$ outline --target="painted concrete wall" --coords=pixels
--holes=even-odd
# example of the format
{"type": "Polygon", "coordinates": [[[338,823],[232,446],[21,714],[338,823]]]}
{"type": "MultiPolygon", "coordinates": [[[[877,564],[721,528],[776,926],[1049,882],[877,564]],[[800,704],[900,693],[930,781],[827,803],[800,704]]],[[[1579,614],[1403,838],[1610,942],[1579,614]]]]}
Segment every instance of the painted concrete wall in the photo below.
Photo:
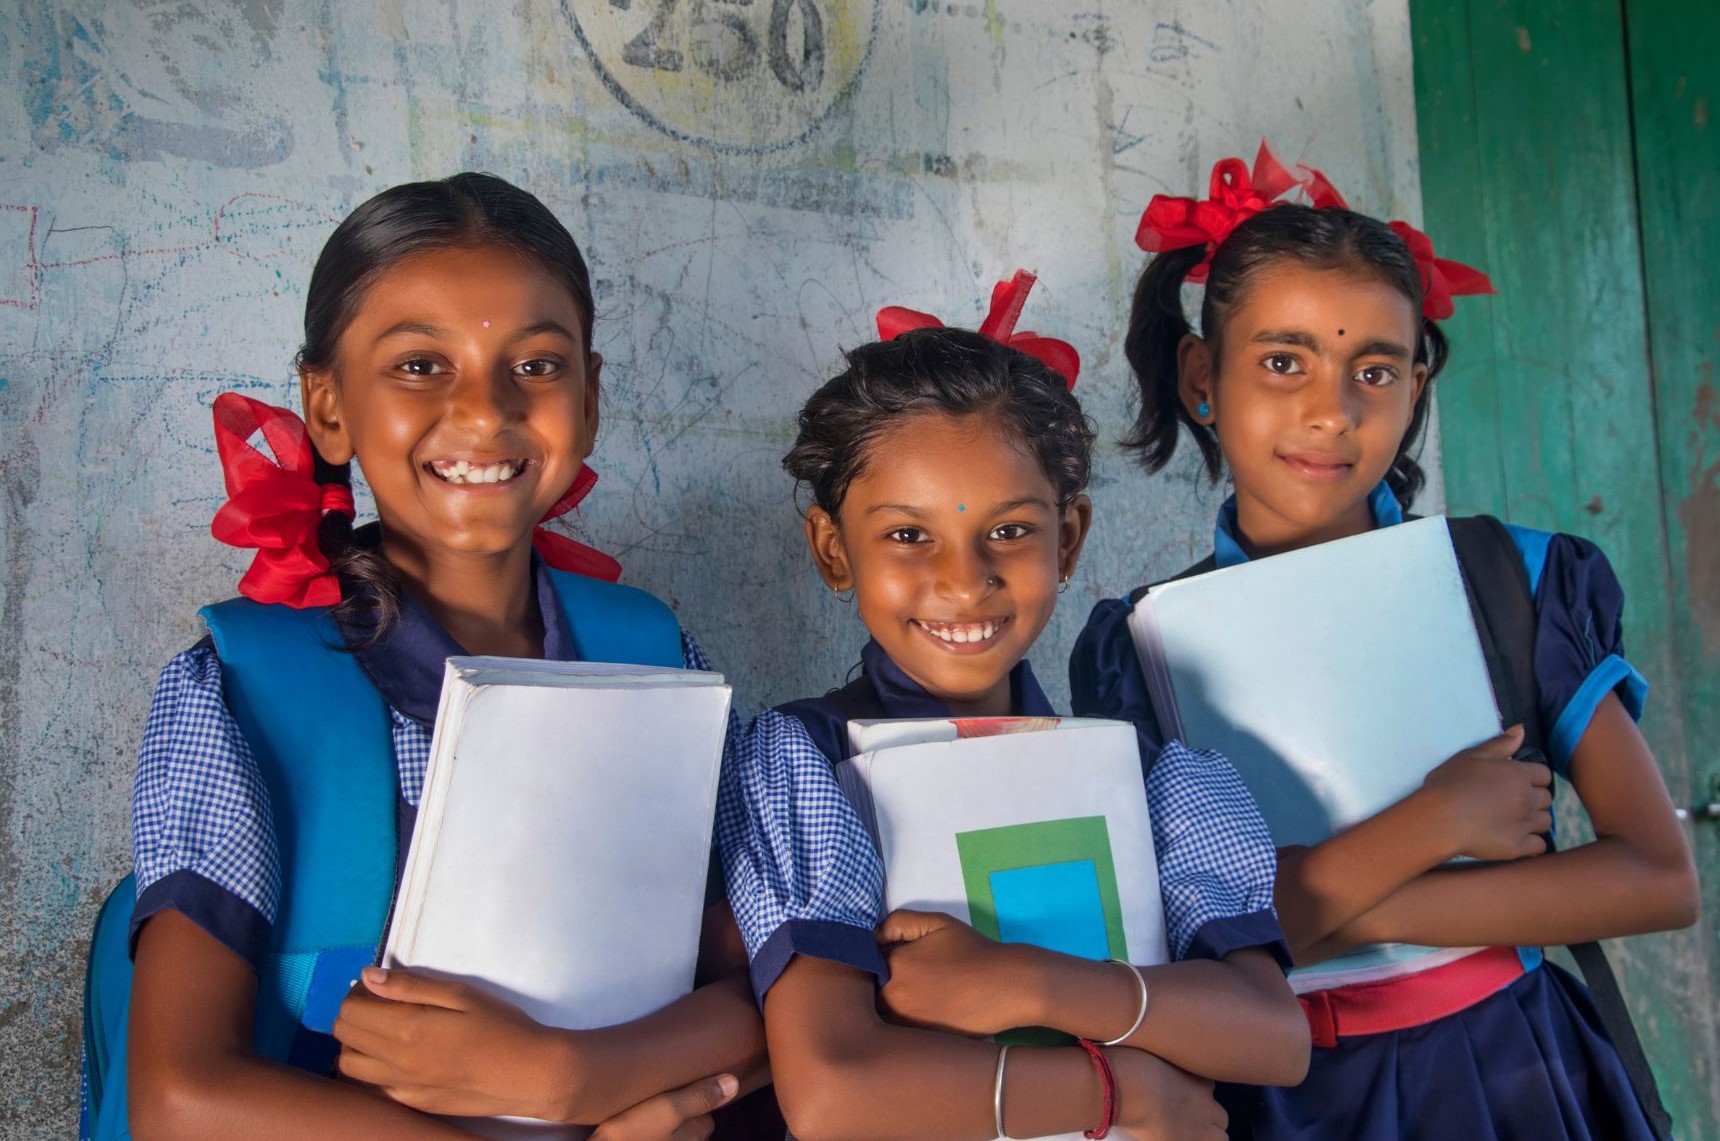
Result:
{"type": "Polygon", "coordinates": [[[1092,601],[1194,558],[1218,500],[1184,463],[1150,481],[1128,466],[1113,444],[1125,421],[1122,315],[1143,259],[1130,238],[1150,194],[1195,190],[1216,158],[1252,151],[1261,136],[1324,167],[1362,209],[1419,215],[1408,25],[1404,1],[958,0],[519,0],[511,6],[407,0],[368,4],[190,0],[170,5],[2,0],[0,21],[0,549],[0,1136],[68,1136],[73,1124],[83,943],[98,899],[128,867],[128,795],[136,746],[159,664],[199,636],[194,607],[230,594],[247,559],[207,535],[221,493],[206,408],[224,388],[295,404],[291,362],[311,262],[335,221],[392,182],[484,168],[519,182],[546,199],[580,239],[595,270],[607,397],[595,466],[604,476],[576,529],[624,561],[627,580],[669,599],[753,708],[827,688],[855,658],[861,631],[810,572],[780,458],[798,405],[892,302],[976,324],[992,283],[1022,265],[1043,275],[1024,324],[1075,342],[1086,360],[1078,391],[1107,439],[1096,469],[1097,526],[1086,561],[1036,657],[1056,698],[1066,695],[1061,665],[1092,601]]]}

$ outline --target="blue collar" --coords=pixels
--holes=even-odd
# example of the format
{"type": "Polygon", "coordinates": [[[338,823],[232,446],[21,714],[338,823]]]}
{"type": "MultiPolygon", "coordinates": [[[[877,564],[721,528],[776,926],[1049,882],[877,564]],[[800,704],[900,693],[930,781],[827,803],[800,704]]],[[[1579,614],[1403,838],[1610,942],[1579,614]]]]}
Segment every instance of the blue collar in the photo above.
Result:
{"type": "MultiPolygon", "coordinates": [[[[1250,561],[1235,536],[1237,512],[1235,496],[1231,495],[1220,507],[1214,534],[1214,555],[1217,568],[1233,566],[1250,561]]],[[[1396,525],[1405,521],[1402,509],[1387,483],[1382,480],[1370,494],[1369,505],[1376,528],[1396,525]]]]}
{"type": "MultiPolygon", "coordinates": [[[[885,716],[889,718],[947,718],[953,716],[948,707],[913,680],[891,660],[875,640],[869,640],[861,654],[863,672],[877,693],[885,716]]],[[[1055,712],[1036,679],[1027,660],[1023,659],[1010,671],[1011,714],[1017,716],[1056,716],[1055,712]]]]}
{"type": "MultiPolygon", "coordinates": [[[[398,618],[392,630],[380,643],[354,650],[358,663],[389,705],[407,717],[426,724],[434,724],[448,657],[467,653],[418,600],[402,590],[398,618]]],[[[534,585],[544,631],[543,656],[546,660],[565,661],[579,660],[573,639],[562,613],[548,569],[534,552],[531,560],[534,585]]],[[[368,631],[355,630],[358,639],[368,631]]]]}

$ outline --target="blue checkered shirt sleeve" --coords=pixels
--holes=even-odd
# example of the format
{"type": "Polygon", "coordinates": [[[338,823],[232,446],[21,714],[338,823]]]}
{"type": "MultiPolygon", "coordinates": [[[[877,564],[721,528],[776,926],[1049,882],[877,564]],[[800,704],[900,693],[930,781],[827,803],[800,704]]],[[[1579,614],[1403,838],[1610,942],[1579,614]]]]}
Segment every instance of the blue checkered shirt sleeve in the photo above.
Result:
{"type": "Polygon", "coordinates": [[[831,959],[884,977],[884,967],[871,934],[883,915],[883,869],[875,846],[835,779],[830,760],[817,748],[798,718],[767,710],[738,735],[725,761],[718,801],[717,834],[731,904],[751,962],[754,991],[761,997],[796,953],[831,959]]]}
{"type": "Polygon", "coordinates": [[[1218,958],[1245,947],[1260,946],[1270,951],[1286,968],[1289,964],[1288,949],[1272,908],[1277,853],[1258,807],[1233,766],[1218,752],[1190,749],[1175,740],[1163,746],[1149,771],[1146,787],[1172,958],[1218,958]]]}
{"type": "Polygon", "coordinates": [[[140,750],[133,802],[134,873],[140,897],[136,925],[167,905],[182,911],[244,957],[252,959],[258,933],[274,921],[280,890],[280,872],[267,788],[248,745],[223,700],[220,662],[212,647],[202,644],[175,656],[163,669],[153,698],[140,750]]]}

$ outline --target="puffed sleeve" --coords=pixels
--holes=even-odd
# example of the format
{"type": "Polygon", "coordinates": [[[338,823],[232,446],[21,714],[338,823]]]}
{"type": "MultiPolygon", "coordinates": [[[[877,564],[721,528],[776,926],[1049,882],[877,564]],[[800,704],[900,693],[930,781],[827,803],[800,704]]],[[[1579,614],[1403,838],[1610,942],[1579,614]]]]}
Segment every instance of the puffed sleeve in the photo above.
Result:
{"type": "Polygon", "coordinates": [[[1148,771],[1146,786],[1172,956],[1176,959],[1219,958],[1250,946],[1268,950],[1286,971],[1291,965],[1290,952],[1272,906],[1277,854],[1259,809],[1233,766],[1218,752],[1190,749],[1174,741],[1163,746],[1148,771]]]}
{"type": "Polygon", "coordinates": [[[723,767],[716,828],[731,906],[748,952],[753,988],[760,1001],[797,953],[844,963],[887,980],[887,970],[872,934],[883,916],[883,869],[873,842],[836,781],[831,765],[797,718],[766,710],[740,733],[723,767]]]}
{"type": "Polygon", "coordinates": [[[280,889],[278,855],[267,789],[250,749],[223,699],[220,661],[208,640],[173,658],[161,672],[141,744],[133,798],[134,871],[138,892],[132,923],[133,940],[145,921],[164,910],[176,910],[255,967],[260,967],[267,952],[280,889]]]}
{"type": "Polygon", "coordinates": [[[1143,761],[1170,946],[1174,958],[1218,958],[1245,947],[1262,946],[1288,970],[1289,951],[1272,906],[1276,853],[1258,807],[1233,767],[1220,753],[1185,748],[1180,742],[1164,742],[1128,626],[1129,606],[1124,600],[1105,600],[1094,609],[1071,654],[1070,674],[1073,711],[1078,715],[1129,721],[1135,725],[1143,761]]]}
{"type": "Polygon", "coordinates": [[[1522,554],[1534,589],[1537,617],[1534,662],[1542,724],[1548,727],[1548,751],[1555,771],[1567,777],[1573,752],[1603,698],[1614,692],[1633,719],[1641,716],[1648,683],[1625,658],[1622,624],[1624,592],[1603,551],[1585,539],[1513,526],[1509,529],[1522,554]]]}
{"type": "Polygon", "coordinates": [[[1137,726],[1143,757],[1154,755],[1164,742],[1128,625],[1130,606],[1122,599],[1108,599],[1096,604],[1072,651],[1069,670],[1073,714],[1131,721],[1137,726]]]}

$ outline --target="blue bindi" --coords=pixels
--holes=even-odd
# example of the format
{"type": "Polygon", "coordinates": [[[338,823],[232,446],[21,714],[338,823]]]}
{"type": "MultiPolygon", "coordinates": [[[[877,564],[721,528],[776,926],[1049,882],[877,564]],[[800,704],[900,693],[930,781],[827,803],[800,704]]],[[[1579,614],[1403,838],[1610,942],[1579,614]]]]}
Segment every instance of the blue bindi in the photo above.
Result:
{"type": "Polygon", "coordinates": [[[958,512],[965,512],[965,505],[958,504],[957,508],[958,512]]]}

